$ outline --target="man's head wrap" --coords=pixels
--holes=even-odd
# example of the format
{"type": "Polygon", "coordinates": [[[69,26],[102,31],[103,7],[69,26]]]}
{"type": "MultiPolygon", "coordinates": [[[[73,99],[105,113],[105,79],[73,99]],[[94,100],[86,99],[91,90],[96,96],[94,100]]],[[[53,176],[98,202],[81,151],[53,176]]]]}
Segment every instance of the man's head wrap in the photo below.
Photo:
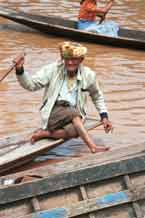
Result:
{"type": "Polygon", "coordinates": [[[87,48],[82,45],[81,44],[67,41],[68,42],[65,42],[61,44],[60,45],[60,52],[63,59],[72,58],[84,58],[87,52],[87,48]]]}

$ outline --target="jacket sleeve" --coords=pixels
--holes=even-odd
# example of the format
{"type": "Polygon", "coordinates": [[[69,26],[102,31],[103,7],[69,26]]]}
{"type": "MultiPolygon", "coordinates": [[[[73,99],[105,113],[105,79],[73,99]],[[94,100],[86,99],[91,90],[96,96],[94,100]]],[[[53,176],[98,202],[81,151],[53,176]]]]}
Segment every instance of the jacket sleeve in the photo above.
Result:
{"type": "Polygon", "coordinates": [[[102,115],[106,115],[107,118],[108,114],[107,109],[104,98],[103,93],[100,88],[99,84],[96,78],[96,75],[93,71],[93,75],[91,80],[91,84],[89,86],[89,93],[94,104],[100,115],[100,117],[102,113],[102,115]]]}
{"type": "Polygon", "coordinates": [[[35,91],[40,89],[46,86],[47,85],[49,85],[49,83],[52,77],[53,70],[53,66],[52,64],[50,65],[45,66],[41,69],[35,74],[31,76],[29,73],[24,71],[25,72],[21,75],[17,75],[17,78],[20,84],[23,88],[28,90],[31,91],[35,91]]]}

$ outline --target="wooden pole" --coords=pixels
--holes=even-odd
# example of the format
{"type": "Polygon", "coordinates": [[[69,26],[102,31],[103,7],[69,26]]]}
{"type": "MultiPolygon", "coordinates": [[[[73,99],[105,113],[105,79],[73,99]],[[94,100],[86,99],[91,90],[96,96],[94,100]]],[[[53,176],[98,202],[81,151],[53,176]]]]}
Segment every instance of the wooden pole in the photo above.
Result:
{"type": "Polygon", "coordinates": [[[13,64],[7,72],[0,80],[1,83],[9,74],[14,68],[16,64],[13,64]]]}
{"type": "Polygon", "coordinates": [[[13,64],[9,69],[3,76],[0,80],[0,84],[9,74],[16,66],[22,59],[23,57],[24,59],[24,54],[21,55],[16,58],[16,62],[15,60],[13,64]]]}

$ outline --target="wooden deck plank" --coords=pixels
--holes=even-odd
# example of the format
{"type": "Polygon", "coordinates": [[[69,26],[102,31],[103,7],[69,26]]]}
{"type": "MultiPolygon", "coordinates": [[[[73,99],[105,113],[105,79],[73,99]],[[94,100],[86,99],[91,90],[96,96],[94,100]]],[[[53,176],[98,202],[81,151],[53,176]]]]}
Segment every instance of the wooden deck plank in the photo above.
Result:
{"type": "Polygon", "coordinates": [[[0,139],[0,150],[5,147],[8,147],[16,145],[20,143],[21,144],[25,143],[30,137],[31,133],[30,132],[27,132],[19,134],[14,134],[10,136],[6,137],[0,139]]]}
{"type": "Polygon", "coordinates": [[[54,148],[63,142],[63,139],[55,140],[49,140],[45,139],[38,142],[37,142],[33,145],[29,142],[27,142],[21,146],[17,146],[16,150],[15,148],[11,150],[4,155],[0,156],[0,175],[2,175],[2,173],[8,170],[12,169],[25,163],[29,161],[35,157],[53,148],[54,148]]]}
{"type": "Polygon", "coordinates": [[[0,167],[3,167],[4,165],[10,163],[8,162],[12,162],[24,156],[28,156],[29,154],[34,153],[38,151],[39,153],[42,150],[46,149],[54,145],[58,145],[56,144],[61,143],[63,142],[62,138],[61,140],[49,140],[45,139],[47,140],[42,140],[38,142],[37,142],[33,145],[29,142],[27,142],[15,150],[12,151],[14,152],[9,152],[3,156],[0,157],[0,167]]]}

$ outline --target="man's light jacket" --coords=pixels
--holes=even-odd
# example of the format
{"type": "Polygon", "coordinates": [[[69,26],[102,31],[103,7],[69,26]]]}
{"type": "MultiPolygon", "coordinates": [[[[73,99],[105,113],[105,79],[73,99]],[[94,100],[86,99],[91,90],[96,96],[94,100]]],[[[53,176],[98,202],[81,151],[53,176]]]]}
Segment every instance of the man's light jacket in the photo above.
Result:
{"type": "MultiPolygon", "coordinates": [[[[40,110],[41,114],[42,122],[42,128],[46,130],[50,114],[55,103],[57,99],[65,77],[64,75],[65,69],[63,62],[56,62],[51,64],[45,66],[36,73],[35,75],[31,76],[26,72],[25,72],[21,75],[17,75],[18,80],[22,87],[30,91],[35,91],[40,89],[42,88],[46,89],[44,91],[43,102],[40,110]]],[[[86,92],[89,92],[89,94],[95,106],[99,113],[99,114],[103,113],[107,113],[107,110],[105,105],[104,98],[102,92],[99,87],[96,77],[96,73],[86,66],[80,65],[80,75],[78,79],[78,90],[77,103],[77,107],[81,115],[84,117],[86,113],[85,106],[86,108],[86,92]]]]}

